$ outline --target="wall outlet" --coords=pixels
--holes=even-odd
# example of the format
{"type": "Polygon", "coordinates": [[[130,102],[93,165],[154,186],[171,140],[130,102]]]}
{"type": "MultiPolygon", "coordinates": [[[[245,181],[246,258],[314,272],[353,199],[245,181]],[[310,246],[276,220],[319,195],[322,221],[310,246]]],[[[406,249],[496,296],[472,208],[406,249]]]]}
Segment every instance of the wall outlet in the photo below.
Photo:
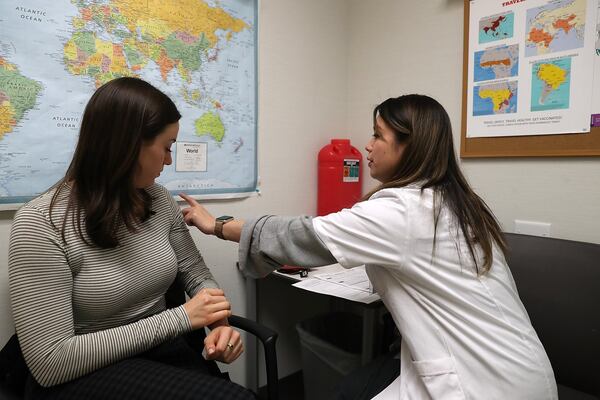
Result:
{"type": "Polygon", "coordinates": [[[514,220],[515,226],[514,232],[520,234],[532,235],[536,236],[549,237],[550,235],[551,223],[532,221],[518,220],[514,220]]]}

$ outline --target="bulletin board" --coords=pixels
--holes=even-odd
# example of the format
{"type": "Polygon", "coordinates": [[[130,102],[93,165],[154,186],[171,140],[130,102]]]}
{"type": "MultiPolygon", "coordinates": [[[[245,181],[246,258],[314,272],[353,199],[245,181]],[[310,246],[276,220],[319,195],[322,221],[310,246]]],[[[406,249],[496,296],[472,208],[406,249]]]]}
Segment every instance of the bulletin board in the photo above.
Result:
{"type": "Polygon", "coordinates": [[[600,156],[600,127],[591,128],[590,133],[563,134],[522,136],[482,137],[467,138],[466,134],[467,130],[467,87],[469,60],[469,18],[470,0],[464,0],[463,84],[461,144],[460,153],[461,158],[504,157],[545,157],[600,156]]]}

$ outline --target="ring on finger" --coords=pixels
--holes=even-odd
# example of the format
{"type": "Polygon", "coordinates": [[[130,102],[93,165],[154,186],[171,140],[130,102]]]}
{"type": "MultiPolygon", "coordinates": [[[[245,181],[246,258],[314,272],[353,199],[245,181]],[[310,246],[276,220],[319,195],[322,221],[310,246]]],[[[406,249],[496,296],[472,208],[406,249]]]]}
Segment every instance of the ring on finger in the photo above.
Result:
{"type": "Polygon", "coordinates": [[[234,346],[230,341],[227,345],[227,348],[230,350],[232,350],[234,346]]]}

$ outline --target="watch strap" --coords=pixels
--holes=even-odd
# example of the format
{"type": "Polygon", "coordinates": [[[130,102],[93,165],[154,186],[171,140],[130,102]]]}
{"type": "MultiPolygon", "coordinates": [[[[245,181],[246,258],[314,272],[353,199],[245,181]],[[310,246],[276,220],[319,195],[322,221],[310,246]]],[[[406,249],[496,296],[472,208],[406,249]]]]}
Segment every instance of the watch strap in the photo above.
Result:
{"type": "Polygon", "coordinates": [[[225,239],[223,235],[223,225],[228,222],[232,221],[235,218],[228,216],[223,216],[215,219],[215,225],[214,230],[215,236],[216,236],[221,239],[225,239]]]}
{"type": "Polygon", "coordinates": [[[224,239],[223,233],[223,229],[224,221],[220,220],[216,219],[218,220],[215,220],[215,226],[214,230],[215,236],[216,236],[221,239],[224,239]]]}

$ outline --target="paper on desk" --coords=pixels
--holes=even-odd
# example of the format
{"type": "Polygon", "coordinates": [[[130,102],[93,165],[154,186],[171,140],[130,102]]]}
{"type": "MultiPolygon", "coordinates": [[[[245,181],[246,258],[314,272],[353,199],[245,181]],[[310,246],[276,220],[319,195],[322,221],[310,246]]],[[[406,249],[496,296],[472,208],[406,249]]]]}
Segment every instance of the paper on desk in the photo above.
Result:
{"type": "Polygon", "coordinates": [[[330,295],[368,304],[376,301],[380,299],[379,295],[372,292],[371,284],[366,274],[364,266],[338,272],[318,274],[311,278],[303,280],[293,285],[293,286],[313,292],[330,295]]]}

